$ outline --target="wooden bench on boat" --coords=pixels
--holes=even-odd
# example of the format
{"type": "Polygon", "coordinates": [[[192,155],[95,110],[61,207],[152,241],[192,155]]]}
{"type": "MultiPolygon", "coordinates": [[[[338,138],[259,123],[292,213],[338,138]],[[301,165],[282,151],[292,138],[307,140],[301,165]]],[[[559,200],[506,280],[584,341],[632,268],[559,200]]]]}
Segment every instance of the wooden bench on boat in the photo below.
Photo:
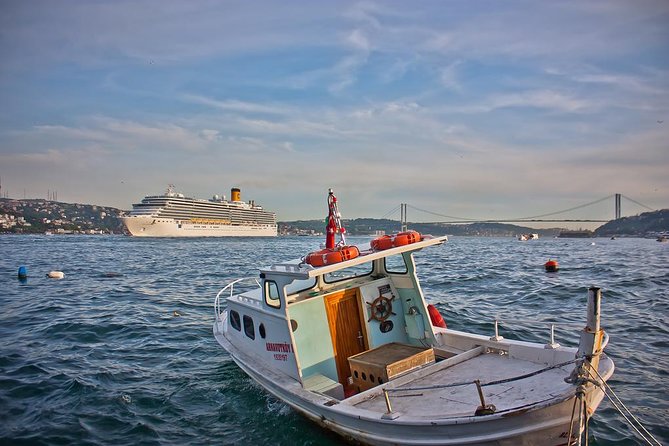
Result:
{"type": "Polygon", "coordinates": [[[396,378],[418,368],[435,362],[435,355],[433,349],[392,342],[352,356],[348,358],[352,376],[353,382],[361,391],[367,390],[396,378]]]}
{"type": "Polygon", "coordinates": [[[319,393],[342,401],[345,397],[343,385],[321,374],[315,374],[303,379],[303,385],[304,389],[319,393]]]}

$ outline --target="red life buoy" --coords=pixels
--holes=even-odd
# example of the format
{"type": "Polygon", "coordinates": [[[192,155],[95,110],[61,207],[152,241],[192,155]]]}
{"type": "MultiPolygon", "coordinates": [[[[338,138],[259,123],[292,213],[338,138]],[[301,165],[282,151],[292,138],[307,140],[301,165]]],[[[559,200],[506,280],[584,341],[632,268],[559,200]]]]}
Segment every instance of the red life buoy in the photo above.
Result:
{"type": "Polygon", "coordinates": [[[382,236],[374,239],[369,243],[372,249],[377,251],[389,249],[393,246],[393,240],[391,236],[387,235],[382,236]]]}
{"type": "Polygon", "coordinates": [[[555,260],[549,260],[544,264],[546,272],[554,272],[558,271],[559,267],[558,262],[555,260]]]}
{"type": "Polygon", "coordinates": [[[433,304],[428,304],[427,307],[431,322],[433,326],[444,328],[448,328],[443,318],[437,308],[433,304]]]}
{"type": "Polygon", "coordinates": [[[313,266],[317,267],[329,265],[352,259],[359,256],[359,249],[355,246],[343,246],[333,249],[325,249],[310,253],[305,258],[305,262],[313,266]]]}
{"type": "Polygon", "coordinates": [[[420,241],[421,237],[420,233],[413,231],[406,231],[408,232],[403,232],[396,234],[393,238],[393,246],[397,247],[402,246],[420,241]]]}

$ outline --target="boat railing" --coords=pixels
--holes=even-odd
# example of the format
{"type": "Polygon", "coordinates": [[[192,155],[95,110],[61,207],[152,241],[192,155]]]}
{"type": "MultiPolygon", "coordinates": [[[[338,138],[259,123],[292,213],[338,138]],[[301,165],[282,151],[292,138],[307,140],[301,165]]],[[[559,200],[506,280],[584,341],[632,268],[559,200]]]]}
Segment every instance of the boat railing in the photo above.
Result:
{"type": "MultiPolygon", "coordinates": [[[[559,348],[561,346],[555,340],[555,327],[568,328],[572,329],[577,328],[583,328],[583,323],[568,321],[541,321],[531,320],[500,318],[494,318],[494,335],[490,337],[490,340],[495,341],[500,341],[504,339],[504,337],[499,335],[499,326],[502,325],[511,328],[518,324],[528,324],[532,326],[541,325],[545,325],[549,327],[549,341],[544,348],[551,349],[559,348]]],[[[609,334],[603,330],[603,337],[600,349],[604,350],[609,341],[609,334]]]]}
{"type": "Polygon", "coordinates": [[[220,307],[222,298],[232,297],[234,295],[234,291],[235,285],[245,283],[255,283],[259,288],[261,285],[256,276],[251,276],[253,277],[248,277],[236,279],[229,283],[216,294],[214,305],[216,321],[220,323],[221,309],[220,307]],[[229,296],[223,294],[227,291],[229,291],[229,296]]]}

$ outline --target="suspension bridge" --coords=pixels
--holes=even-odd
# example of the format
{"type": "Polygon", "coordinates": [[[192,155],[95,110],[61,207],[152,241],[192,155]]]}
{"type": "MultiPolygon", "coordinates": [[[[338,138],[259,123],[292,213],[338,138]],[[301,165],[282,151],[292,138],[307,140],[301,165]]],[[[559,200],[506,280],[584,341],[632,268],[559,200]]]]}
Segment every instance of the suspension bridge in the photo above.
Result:
{"type": "Polygon", "coordinates": [[[657,210],[622,194],[616,193],[591,202],[565,209],[533,216],[509,218],[505,219],[482,219],[453,216],[435,212],[415,207],[406,203],[401,204],[390,211],[383,218],[385,218],[395,213],[399,210],[400,214],[400,221],[407,222],[407,217],[408,209],[419,212],[443,218],[442,223],[505,223],[536,222],[552,223],[557,222],[571,222],[575,223],[586,222],[598,222],[605,223],[612,219],[567,218],[557,218],[557,216],[599,204],[608,200],[613,200],[614,204],[614,219],[620,219],[622,216],[622,200],[623,198],[641,208],[651,211],[657,210]]]}

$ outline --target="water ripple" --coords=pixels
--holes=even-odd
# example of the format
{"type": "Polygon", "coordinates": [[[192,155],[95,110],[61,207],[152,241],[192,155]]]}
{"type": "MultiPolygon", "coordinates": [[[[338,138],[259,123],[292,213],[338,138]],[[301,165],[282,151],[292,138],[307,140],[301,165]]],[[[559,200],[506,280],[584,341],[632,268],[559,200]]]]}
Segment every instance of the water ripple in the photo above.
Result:
{"type": "MultiPolygon", "coordinates": [[[[266,240],[242,239],[145,240],[123,237],[0,236],[2,286],[0,321],[0,405],[3,409],[3,421],[0,425],[0,444],[25,445],[150,445],[215,444],[337,445],[342,440],[304,419],[255,385],[216,343],[211,333],[213,296],[230,280],[256,274],[257,267],[301,256],[317,247],[320,239],[301,237],[266,240]],[[29,278],[25,284],[15,279],[19,265],[28,267],[29,278]],[[64,270],[66,279],[55,281],[44,277],[52,269],[64,270]]],[[[515,239],[455,238],[441,246],[415,254],[426,298],[440,309],[450,327],[492,336],[497,318],[500,332],[506,338],[548,342],[552,323],[558,343],[574,346],[584,322],[587,287],[594,285],[603,288],[602,324],[612,338],[607,351],[617,363],[611,386],[659,440],[669,444],[669,403],[664,390],[669,368],[669,250],[666,245],[644,239],[592,240],[543,239],[522,243],[515,239]],[[542,266],[549,258],[558,259],[562,268],[556,273],[546,273],[542,266]]],[[[606,400],[592,421],[590,445],[636,445],[636,436],[606,400]]],[[[369,239],[351,238],[356,243],[369,239]]]]}

